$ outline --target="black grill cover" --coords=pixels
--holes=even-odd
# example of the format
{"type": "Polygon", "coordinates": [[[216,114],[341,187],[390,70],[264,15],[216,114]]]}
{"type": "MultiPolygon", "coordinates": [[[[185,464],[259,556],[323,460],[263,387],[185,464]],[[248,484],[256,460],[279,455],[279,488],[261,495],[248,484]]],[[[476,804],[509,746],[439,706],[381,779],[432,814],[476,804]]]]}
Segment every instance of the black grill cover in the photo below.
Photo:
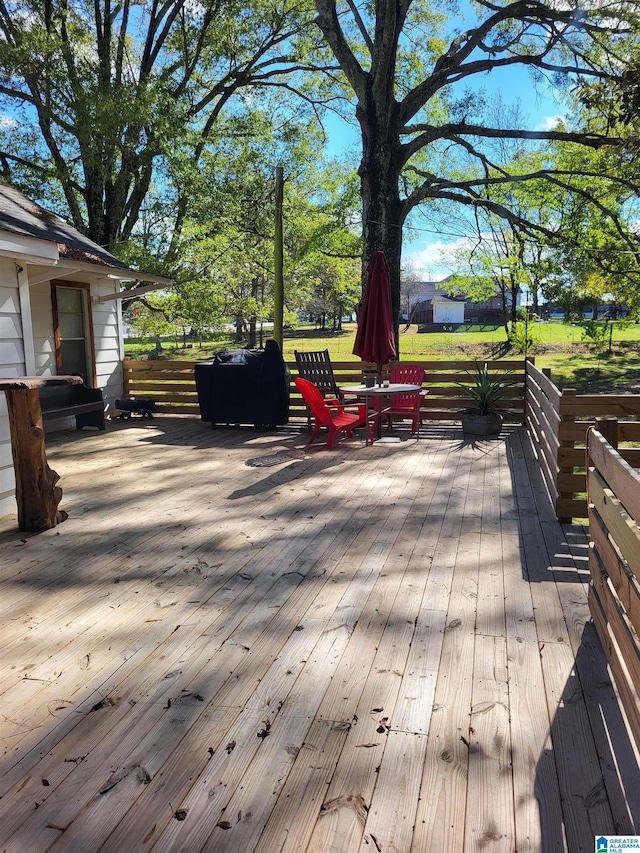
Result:
{"type": "Polygon", "coordinates": [[[269,339],[263,351],[246,349],[224,350],[217,354],[213,361],[196,363],[195,368],[195,379],[202,420],[217,424],[252,424],[260,429],[288,423],[290,384],[290,372],[284,361],[278,343],[269,339]]]}

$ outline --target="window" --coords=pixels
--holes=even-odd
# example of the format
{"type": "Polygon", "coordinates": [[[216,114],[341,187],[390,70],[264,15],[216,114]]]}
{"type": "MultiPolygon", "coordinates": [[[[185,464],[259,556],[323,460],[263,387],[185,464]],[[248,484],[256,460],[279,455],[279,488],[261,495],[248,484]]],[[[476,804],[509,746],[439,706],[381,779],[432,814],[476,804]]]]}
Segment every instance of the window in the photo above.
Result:
{"type": "Polygon", "coordinates": [[[96,386],[92,322],[89,307],[89,285],[63,282],[52,283],[52,299],[54,334],[56,354],[56,368],[58,375],[81,375],[88,386],[96,386]]]}

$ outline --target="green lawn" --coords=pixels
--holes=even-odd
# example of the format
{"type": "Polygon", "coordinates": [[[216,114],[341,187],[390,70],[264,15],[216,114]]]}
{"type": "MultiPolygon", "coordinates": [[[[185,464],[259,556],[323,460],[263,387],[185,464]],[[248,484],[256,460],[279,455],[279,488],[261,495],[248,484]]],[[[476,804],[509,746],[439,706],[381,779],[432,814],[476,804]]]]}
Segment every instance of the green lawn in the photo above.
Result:
{"type": "Polygon", "coordinates": [[[611,356],[592,352],[581,352],[547,353],[536,356],[536,365],[541,368],[550,368],[553,381],[559,388],[574,388],[581,393],[619,392],[640,393],[640,344],[636,341],[615,345],[611,356]]]}
{"type": "MultiPolygon", "coordinates": [[[[532,324],[531,329],[536,345],[532,354],[538,366],[551,368],[553,381],[561,388],[572,387],[583,393],[622,390],[636,391],[640,385],[640,324],[622,324],[614,329],[612,355],[602,353],[585,341],[580,327],[558,321],[532,324]]],[[[519,353],[515,349],[505,353],[506,336],[502,325],[466,324],[445,332],[420,333],[417,326],[402,327],[400,337],[401,359],[406,360],[411,358],[436,359],[517,357],[519,353]]],[[[309,326],[285,332],[284,355],[287,360],[293,360],[295,350],[328,349],[334,361],[357,360],[352,351],[356,326],[347,323],[341,332],[323,332],[309,326]]],[[[206,342],[200,347],[196,342],[186,348],[171,341],[163,342],[163,357],[190,360],[206,360],[221,348],[233,346],[231,337],[220,333],[214,341],[206,342]]],[[[127,356],[134,358],[152,357],[154,345],[137,339],[126,343],[125,350],[127,356]]]]}

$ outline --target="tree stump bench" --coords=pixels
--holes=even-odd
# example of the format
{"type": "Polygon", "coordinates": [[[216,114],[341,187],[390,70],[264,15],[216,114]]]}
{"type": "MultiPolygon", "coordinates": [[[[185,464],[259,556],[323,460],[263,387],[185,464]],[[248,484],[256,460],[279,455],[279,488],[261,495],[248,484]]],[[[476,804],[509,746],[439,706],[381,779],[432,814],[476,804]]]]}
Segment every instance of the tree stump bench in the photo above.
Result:
{"type": "MultiPolygon", "coordinates": [[[[58,485],[59,475],[48,466],[45,453],[43,419],[39,395],[49,388],[53,388],[82,385],[82,379],[78,376],[33,377],[0,378],[0,391],[4,392],[7,404],[16,487],[16,499],[18,510],[18,525],[20,530],[37,532],[50,529],[67,518],[67,512],[58,509],[63,489],[58,485]]],[[[68,415],[68,406],[64,408],[49,408],[50,415],[55,411],[58,418],[68,415]]]]}

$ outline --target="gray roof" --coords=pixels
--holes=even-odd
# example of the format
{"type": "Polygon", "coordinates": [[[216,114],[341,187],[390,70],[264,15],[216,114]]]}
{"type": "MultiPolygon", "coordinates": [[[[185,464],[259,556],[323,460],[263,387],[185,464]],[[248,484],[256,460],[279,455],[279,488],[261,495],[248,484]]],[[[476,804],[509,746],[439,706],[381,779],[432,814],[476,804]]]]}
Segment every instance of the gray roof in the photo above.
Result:
{"type": "Polygon", "coordinates": [[[444,279],[436,281],[431,280],[411,282],[410,289],[411,302],[414,303],[431,300],[434,295],[447,295],[445,288],[451,276],[449,276],[444,279]]]}
{"type": "Polygon", "coordinates": [[[127,265],[85,236],[76,229],[55,215],[47,211],[16,189],[0,182],[0,230],[52,242],[57,244],[60,258],[122,269],[130,269],[127,265]]]}

